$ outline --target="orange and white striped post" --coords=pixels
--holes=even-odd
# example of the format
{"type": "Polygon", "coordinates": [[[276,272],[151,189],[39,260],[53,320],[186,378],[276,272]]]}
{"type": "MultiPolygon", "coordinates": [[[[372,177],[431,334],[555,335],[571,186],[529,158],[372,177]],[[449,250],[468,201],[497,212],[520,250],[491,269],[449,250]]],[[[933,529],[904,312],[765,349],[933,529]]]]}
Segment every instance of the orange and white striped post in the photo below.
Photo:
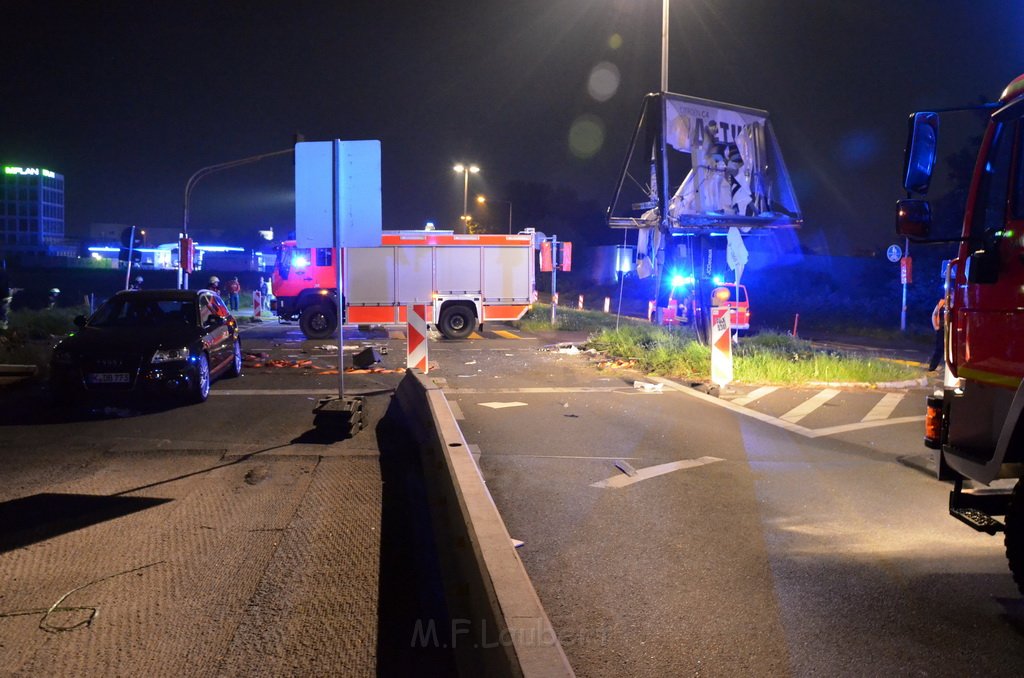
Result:
{"type": "Polygon", "coordinates": [[[711,381],[721,387],[733,381],[733,365],[731,349],[731,327],[729,311],[729,307],[722,305],[712,307],[711,314],[711,381]]]}
{"type": "Polygon", "coordinates": [[[253,316],[254,320],[261,320],[261,312],[263,303],[261,291],[257,290],[254,290],[252,295],[253,303],[253,316]]]}
{"type": "Polygon", "coordinates": [[[408,335],[407,368],[420,369],[425,375],[429,370],[426,314],[427,310],[427,305],[408,305],[407,310],[408,335]]]}

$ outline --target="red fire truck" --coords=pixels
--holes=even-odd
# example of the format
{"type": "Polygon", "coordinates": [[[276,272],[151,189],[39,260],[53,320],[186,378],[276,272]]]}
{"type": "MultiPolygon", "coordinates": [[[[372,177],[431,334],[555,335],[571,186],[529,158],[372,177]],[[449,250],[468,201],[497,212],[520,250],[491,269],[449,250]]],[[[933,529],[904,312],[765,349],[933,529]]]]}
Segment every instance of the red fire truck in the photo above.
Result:
{"type": "MultiPolygon", "coordinates": [[[[946,277],[945,358],[949,373],[942,390],[928,399],[925,444],[935,450],[938,478],[954,482],[949,501],[949,513],[975,529],[992,535],[1003,531],[1009,567],[1019,588],[1024,593],[1024,446],[1024,74],[1008,85],[997,102],[988,106],[988,120],[970,184],[956,258],[950,264],[946,277]]],[[[926,193],[935,161],[940,117],[935,111],[911,114],[903,184],[909,195],[926,193]]],[[[897,230],[901,235],[924,240],[929,234],[931,213],[928,201],[908,198],[898,203],[897,230]]]]}
{"type": "MultiPolygon", "coordinates": [[[[344,249],[342,262],[345,316],[343,322],[352,325],[395,325],[405,323],[407,305],[427,305],[427,321],[449,339],[465,338],[486,321],[512,321],[520,319],[531,307],[535,286],[533,230],[514,235],[462,235],[447,231],[384,231],[380,247],[344,249]]],[[[278,314],[282,320],[297,320],[306,338],[326,338],[336,332],[338,315],[336,253],[332,248],[297,248],[294,240],[281,243],[271,280],[278,314]]]]}

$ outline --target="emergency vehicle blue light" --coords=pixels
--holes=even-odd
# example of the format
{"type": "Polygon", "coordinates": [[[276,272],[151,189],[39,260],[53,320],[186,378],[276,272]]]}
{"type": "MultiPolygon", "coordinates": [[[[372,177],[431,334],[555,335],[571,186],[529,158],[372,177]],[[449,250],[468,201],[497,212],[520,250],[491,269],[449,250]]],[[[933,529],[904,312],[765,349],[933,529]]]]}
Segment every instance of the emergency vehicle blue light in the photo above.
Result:
{"type": "Polygon", "coordinates": [[[685,284],[684,281],[685,280],[683,276],[677,274],[672,277],[672,285],[675,289],[675,287],[681,287],[685,284]]]}
{"type": "Polygon", "coordinates": [[[713,283],[716,285],[721,285],[724,283],[724,279],[720,276],[715,276],[713,279],[713,283]]]}

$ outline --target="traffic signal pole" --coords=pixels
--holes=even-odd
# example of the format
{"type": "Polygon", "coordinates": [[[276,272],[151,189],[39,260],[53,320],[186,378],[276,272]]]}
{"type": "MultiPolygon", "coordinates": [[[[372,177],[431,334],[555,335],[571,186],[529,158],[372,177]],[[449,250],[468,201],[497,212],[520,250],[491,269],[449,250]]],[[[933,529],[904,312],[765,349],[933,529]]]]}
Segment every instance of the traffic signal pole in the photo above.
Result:
{"type": "Polygon", "coordinates": [[[128,241],[128,256],[126,277],[125,284],[125,290],[130,289],[130,284],[133,260],[134,247],[135,241],[136,226],[132,225],[130,228],[130,235],[128,241]]]}

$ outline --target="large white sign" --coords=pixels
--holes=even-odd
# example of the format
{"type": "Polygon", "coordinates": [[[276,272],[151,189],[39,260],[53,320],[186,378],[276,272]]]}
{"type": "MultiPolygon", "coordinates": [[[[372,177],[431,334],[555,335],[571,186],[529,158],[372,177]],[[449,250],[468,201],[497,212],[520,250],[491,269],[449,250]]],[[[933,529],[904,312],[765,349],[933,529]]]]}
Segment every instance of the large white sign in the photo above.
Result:
{"type": "Polygon", "coordinates": [[[375,140],[345,141],[336,140],[325,142],[303,142],[295,145],[296,241],[298,247],[327,248],[337,245],[341,247],[380,247],[382,226],[381,165],[380,141],[375,140]]]}

